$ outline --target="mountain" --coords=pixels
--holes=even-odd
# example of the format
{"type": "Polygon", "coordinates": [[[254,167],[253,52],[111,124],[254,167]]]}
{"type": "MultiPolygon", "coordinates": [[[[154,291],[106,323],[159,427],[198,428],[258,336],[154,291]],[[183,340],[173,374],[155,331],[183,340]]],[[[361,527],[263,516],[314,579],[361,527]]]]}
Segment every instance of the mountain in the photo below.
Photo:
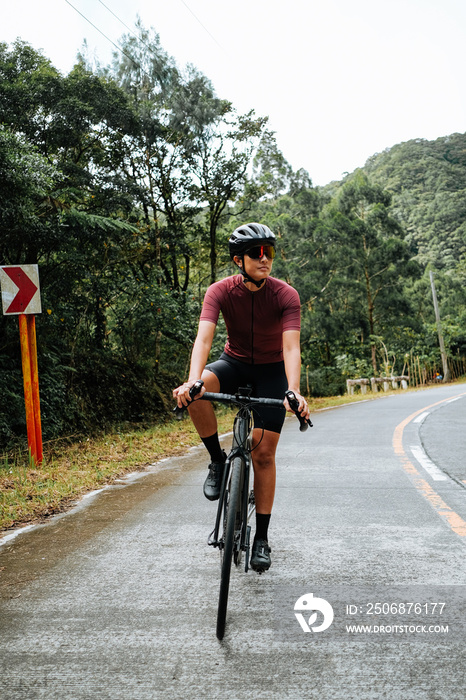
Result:
{"type": "MultiPolygon", "coordinates": [[[[466,134],[455,133],[432,141],[417,139],[398,144],[370,157],[362,169],[373,184],[378,184],[392,194],[391,212],[407,232],[407,240],[415,247],[418,261],[424,266],[433,262],[437,269],[449,270],[466,267],[466,134]]],[[[325,189],[329,195],[336,194],[340,187],[351,178],[351,174],[339,183],[332,183],[325,189]]]]}

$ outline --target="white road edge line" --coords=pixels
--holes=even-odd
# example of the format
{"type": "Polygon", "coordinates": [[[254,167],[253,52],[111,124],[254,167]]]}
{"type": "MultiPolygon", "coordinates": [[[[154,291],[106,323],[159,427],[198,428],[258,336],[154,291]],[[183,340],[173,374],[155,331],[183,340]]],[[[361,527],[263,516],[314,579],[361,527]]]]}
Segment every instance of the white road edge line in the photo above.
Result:
{"type": "Polygon", "coordinates": [[[416,423],[420,423],[424,421],[426,417],[431,413],[429,412],[423,412],[412,422],[416,423]]]}
{"type": "Polygon", "coordinates": [[[438,468],[429,458],[424,451],[421,446],[410,446],[410,449],[414,457],[417,461],[432,478],[433,480],[438,481],[445,481],[449,478],[441,471],[438,468]]]}

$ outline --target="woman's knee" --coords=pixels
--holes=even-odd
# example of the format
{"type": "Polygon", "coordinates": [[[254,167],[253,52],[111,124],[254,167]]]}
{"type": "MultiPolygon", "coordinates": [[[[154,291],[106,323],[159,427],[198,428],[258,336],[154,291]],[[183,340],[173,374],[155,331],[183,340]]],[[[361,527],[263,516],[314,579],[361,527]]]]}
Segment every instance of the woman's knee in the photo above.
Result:
{"type": "Polygon", "coordinates": [[[256,449],[253,450],[252,454],[254,469],[262,471],[273,470],[275,467],[275,459],[276,447],[274,444],[266,445],[259,444],[256,449]]]}
{"type": "Polygon", "coordinates": [[[211,370],[205,369],[202,374],[202,378],[206,391],[218,393],[220,389],[220,382],[218,378],[211,370]]]}

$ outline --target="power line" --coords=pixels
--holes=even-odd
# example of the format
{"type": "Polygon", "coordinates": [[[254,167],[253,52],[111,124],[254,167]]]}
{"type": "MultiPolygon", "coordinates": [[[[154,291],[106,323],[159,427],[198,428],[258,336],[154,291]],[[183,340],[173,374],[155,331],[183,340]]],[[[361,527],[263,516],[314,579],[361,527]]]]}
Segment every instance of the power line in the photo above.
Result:
{"type": "Polygon", "coordinates": [[[133,31],[114,11],[103,2],[103,0],[98,0],[102,6],[116,18],[138,41],[146,47],[151,54],[157,57],[152,48],[152,47],[133,31]]]}
{"type": "MultiPolygon", "coordinates": [[[[90,20],[68,0],[64,1],[73,8],[76,12],[108,41],[123,55],[127,58],[138,68],[152,81],[152,78],[139,63],[129,54],[125,51],[119,46],[111,39],[98,27],[90,20]]],[[[156,73],[157,77],[162,80],[160,76],[156,73]]],[[[107,9],[114,14],[109,8],[105,8],[107,9]]],[[[124,24],[120,19],[119,21],[124,24]]],[[[101,4],[105,6],[103,2],[101,4]]],[[[119,19],[116,15],[114,16],[119,19]]],[[[125,28],[129,29],[128,27],[125,28]]]]}
{"type": "MultiPolygon", "coordinates": [[[[152,48],[144,42],[141,38],[137,36],[133,30],[107,5],[101,0],[97,1],[109,12],[134,36],[150,50],[152,48]]],[[[214,36],[210,32],[187,4],[185,0],[181,0],[181,1],[196,20],[217,45],[221,49],[223,50],[223,48],[217,41],[214,36]]]]}
{"type": "Polygon", "coordinates": [[[196,20],[222,51],[223,51],[223,47],[220,45],[216,39],[210,32],[196,15],[191,9],[185,1],[186,0],[181,0],[182,4],[186,7],[196,20]]]}
{"type": "Polygon", "coordinates": [[[129,32],[135,36],[138,36],[119,18],[112,9],[105,4],[102,0],[98,0],[102,6],[116,18],[129,32]]]}
{"type": "Polygon", "coordinates": [[[101,30],[90,20],[79,10],[68,0],[64,1],[69,5],[87,22],[97,31],[108,41],[120,52],[128,58],[137,66],[142,69],[140,65],[130,56],[125,52],[112,40],[101,30]]]}
{"type": "MultiPolygon", "coordinates": [[[[68,0],[64,1],[71,7],[87,22],[108,41],[123,55],[127,58],[148,77],[151,78],[151,77],[138,62],[111,39],[68,0]]],[[[98,0],[101,5],[109,12],[141,43],[153,54],[153,49],[127,25],[112,9],[101,0],[98,0]]],[[[216,39],[191,9],[184,0],[181,1],[196,20],[223,52],[223,48],[216,39]]],[[[162,80],[160,76],[158,74],[159,80],[162,80]]]]}

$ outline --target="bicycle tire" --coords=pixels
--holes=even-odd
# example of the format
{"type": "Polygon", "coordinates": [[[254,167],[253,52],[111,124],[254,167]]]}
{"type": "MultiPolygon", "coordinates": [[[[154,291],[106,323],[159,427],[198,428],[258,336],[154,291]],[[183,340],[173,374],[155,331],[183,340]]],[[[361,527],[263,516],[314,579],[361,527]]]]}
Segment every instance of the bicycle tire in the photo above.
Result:
{"type": "Polygon", "coordinates": [[[231,567],[233,558],[235,534],[237,519],[236,515],[241,495],[241,476],[243,469],[243,458],[237,457],[232,461],[231,470],[231,479],[229,493],[228,509],[224,534],[223,554],[217,620],[216,635],[219,640],[223,639],[225,631],[226,617],[229,591],[231,567]]]}
{"type": "MultiPolygon", "coordinates": [[[[229,478],[224,491],[223,496],[221,496],[222,502],[221,509],[221,513],[219,521],[219,527],[221,526],[221,531],[219,551],[220,555],[220,574],[223,566],[224,554],[224,544],[227,520],[228,512],[229,508],[230,490],[230,485],[231,479],[229,478]]],[[[231,477],[231,467],[229,467],[230,471],[230,477],[231,477]]]]}
{"type": "Polygon", "coordinates": [[[245,464],[242,465],[239,488],[239,498],[236,504],[235,534],[235,538],[233,552],[233,559],[234,563],[237,568],[241,565],[244,543],[246,531],[245,527],[247,523],[247,514],[244,507],[245,503],[245,479],[246,473],[245,464]]]}

